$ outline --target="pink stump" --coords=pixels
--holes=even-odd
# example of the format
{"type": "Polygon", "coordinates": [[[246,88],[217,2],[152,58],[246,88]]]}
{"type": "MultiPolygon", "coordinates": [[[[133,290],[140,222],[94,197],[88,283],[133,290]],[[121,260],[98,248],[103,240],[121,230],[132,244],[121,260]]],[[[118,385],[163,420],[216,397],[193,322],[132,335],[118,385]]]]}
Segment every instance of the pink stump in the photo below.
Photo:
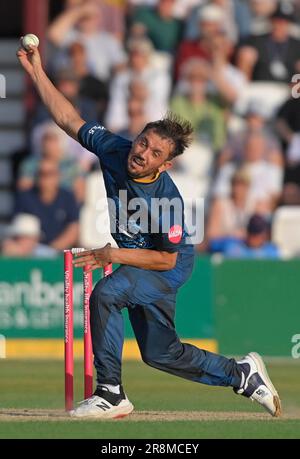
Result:
{"type": "Polygon", "coordinates": [[[87,398],[91,397],[93,393],[93,356],[91,335],[90,324],[90,313],[89,304],[90,296],[92,291],[92,287],[93,279],[92,272],[88,273],[89,266],[87,265],[84,269],[83,279],[84,295],[84,335],[84,397],[87,398]]]}
{"type": "Polygon", "coordinates": [[[73,409],[73,405],[74,391],[73,387],[74,383],[74,370],[73,347],[73,270],[72,261],[73,257],[71,251],[68,250],[64,252],[64,342],[65,364],[65,409],[68,411],[73,409]]]}

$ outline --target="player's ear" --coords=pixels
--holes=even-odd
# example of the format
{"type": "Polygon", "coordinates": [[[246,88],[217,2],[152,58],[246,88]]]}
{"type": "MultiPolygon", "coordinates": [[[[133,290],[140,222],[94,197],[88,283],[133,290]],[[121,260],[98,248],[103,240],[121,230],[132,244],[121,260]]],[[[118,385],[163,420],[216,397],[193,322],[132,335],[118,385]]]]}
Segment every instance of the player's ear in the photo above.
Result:
{"type": "Polygon", "coordinates": [[[164,162],[162,166],[158,169],[160,173],[165,171],[173,167],[173,162],[172,160],[168,160],[164,162]]]}

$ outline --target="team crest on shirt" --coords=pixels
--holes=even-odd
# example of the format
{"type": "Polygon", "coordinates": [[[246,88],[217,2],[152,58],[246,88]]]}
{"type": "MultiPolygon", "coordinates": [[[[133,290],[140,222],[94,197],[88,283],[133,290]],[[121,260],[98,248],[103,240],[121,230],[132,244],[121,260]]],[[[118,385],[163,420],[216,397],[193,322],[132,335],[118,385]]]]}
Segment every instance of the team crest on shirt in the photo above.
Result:
{"type": "Polygon", "coordinates": [[[170,229],[168,233],[168,235],[169,241],[175,244],[179,243],[181,240],[183,231],[181,226],[179,225],[173,225],[170,229]]]}

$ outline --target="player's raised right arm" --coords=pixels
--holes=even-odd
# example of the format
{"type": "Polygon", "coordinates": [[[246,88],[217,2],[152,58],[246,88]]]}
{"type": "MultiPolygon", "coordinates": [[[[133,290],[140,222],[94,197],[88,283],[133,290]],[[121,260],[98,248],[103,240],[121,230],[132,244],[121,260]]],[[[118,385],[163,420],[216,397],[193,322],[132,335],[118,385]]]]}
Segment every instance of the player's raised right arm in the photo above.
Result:
{"type": "Polygon", "coordinates": [[[79,130],[85,123],[74,107],[54,86],[46,74],[43,68],[39,51],[36,47],[31,46],[30,51],[27,51],[22,48],[18,50],[17,55],[22,66],[31,77],[43,102],[51,114],[54,120],[65,132],[76,140],[78,140],[77,134],[79,130]]]}

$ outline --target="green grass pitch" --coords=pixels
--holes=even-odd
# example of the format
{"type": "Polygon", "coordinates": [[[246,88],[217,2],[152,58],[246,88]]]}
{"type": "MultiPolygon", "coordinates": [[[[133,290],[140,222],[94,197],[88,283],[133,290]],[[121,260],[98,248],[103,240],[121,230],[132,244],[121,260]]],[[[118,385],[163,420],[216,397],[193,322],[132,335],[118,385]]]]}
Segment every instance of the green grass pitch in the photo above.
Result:
{"type": "MultiPolygon", "coordinates": [[[[136,410],[136,414],[123,420],[95,421],[69,420],[63,416],[64,396],[64,373],[62,361],[17,361],[1,360],[0,365],[0,438],[86,438],[103,439],[107,438],[132,439],[144,438],[149,439],[161,439],[244,438],[300,438],[300,361],[272,361],[267,364],[270,375],[281,396],[284,414],[281,419],[274,419],[266,414],[259,406],[242,397],[234,395],[230,388],[214,388],[186,381],[150,368],[139,362],[125,361],[123,369],[123,381],[125,389],[136,410]],[[40,416],[36,413],[61,413],[59,417],[40,416]]],[[[83,392],[82,362],[76,362],[76,386],[75,399],[80,402],[83,392]]]]}

